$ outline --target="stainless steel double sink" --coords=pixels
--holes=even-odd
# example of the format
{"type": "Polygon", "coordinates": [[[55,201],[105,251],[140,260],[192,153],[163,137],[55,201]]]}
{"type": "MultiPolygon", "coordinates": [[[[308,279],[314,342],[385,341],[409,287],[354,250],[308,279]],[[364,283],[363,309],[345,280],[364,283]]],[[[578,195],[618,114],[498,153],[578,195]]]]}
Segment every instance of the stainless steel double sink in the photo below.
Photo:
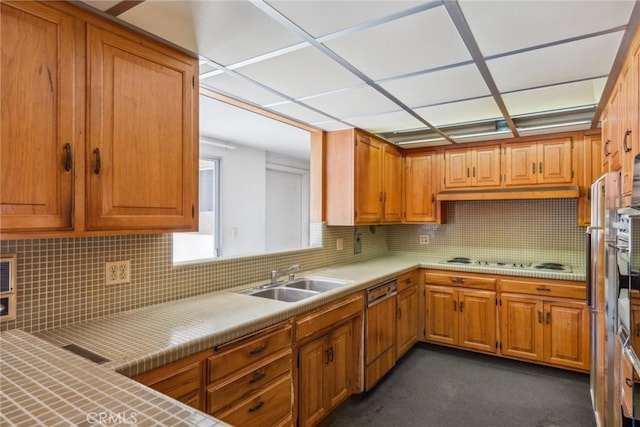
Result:
{"type": "Polygon", "coordinates": [[[314,278],[304,278],[304,277],[286,281],[286,282],[262,286],[242,291],[238,293],[287,302],[295,302],[309,298],[324,292],[333,290],[349,284],[349,282],[334,280],[314,278]]]}

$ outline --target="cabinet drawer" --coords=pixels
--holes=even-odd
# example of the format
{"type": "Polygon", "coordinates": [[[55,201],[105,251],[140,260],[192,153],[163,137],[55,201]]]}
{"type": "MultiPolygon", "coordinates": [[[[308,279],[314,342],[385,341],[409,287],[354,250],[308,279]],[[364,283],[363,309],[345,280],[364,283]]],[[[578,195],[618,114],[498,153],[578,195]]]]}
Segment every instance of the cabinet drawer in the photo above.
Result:
{"type": "Polygon", "coordinates": [[[221,420],[234,426],[272,426],[290,415],[292,411],[292,383],[291,376],[287,375],[264,389],[261,393],[245,400],[241,402],[227,411],[214,415],[221,420]]]}
{"type": "Polygon", "coordinates": [[[418,271],[414,269],[414,271],[402,274],[397,277],[397,288],[398,292],[399,292],[412,286],[417,284],[418,280],[418,271]]]}
{"type": "Polygon", "coordinates": [[[284,374],[291,372],[292,362],[291,352],[290,351],[285,354],[280,353],[271,358],[265,359],[263,364],[255,365],[233,377],[208,388],[207,395],[208,412],[213,414],[221,411],[234,403],[255,393],[263,387],[284,374]]]}
{"type": "Polygon", "coordinates": [[[241,342],[228,350],[223,348],[220,353],[208,358],[208,383],[214,382],[249,365],[257,362],[281,350],[291,346],[292,342],[292,330],[290,325],[287,326],[274,332],[251,339],[245,342],[241,342]]]}
{"type": "Polygon", "coordinates": [[[424,284],[429,284],[464,287],[470,288],[491,290],[495,290],[496,282],[496,278],[475,276],[453,273],[455,274],[425,273],[424,277],[425,281],[424,284]]]}
{"type": "Polygon", "coordinates": [[[186,403],[198,398],[199,394],[202,376],[201,375],[201,363],[196,363],[183,368],[179,372],[174,372],[172,376],[148,385],[149,387],[175,399],[186,403]]]}
{"type": "Polygon", "coordinates": [[[568,298],[583,300],[586,298],[586,289],[584,282],[575,282],[569,281],[562,283],[547,281],[506,280],[500,280],[500,283],[502,292],[506,292],[544,296],[568,298]]]}
{"type": "Polygon", "coordinates": [[[363,294],[359,292],[339,301],[339,302],[330,304],[300,318],[296,322],[296,333],[297,340],[310,336],[320,331],[334,326],[343,320],[362,313],[363,311],[363,294]]]}

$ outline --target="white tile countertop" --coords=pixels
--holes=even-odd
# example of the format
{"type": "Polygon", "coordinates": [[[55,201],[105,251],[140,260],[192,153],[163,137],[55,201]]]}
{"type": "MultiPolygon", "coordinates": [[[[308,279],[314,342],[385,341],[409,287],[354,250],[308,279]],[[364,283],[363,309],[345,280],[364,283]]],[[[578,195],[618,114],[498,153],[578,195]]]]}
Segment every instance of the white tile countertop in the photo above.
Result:
{"type": "Polygon", "coordinates": [[[0,384],[0,426],[76,426],[131,425],[155,427],[161,425],[211,427],[228,425],[110,370],[106,369],[20,330],[11,330],[0,333],[0,370],[2,377],[0,384]]]}
{"type": "Polygon", "coordinates": [[[241,337],[275,324],[382,281],[417,268],[422,268],[568,280],[584,280],[584,273],[574,269],[572,274],[539,271],[490,268],[441,264],[442,257],[411,254],[381,257],[357,263],[339,265],[306,272],[299,274],[309,277],[321,277],[349,281],[348,285],[312,297],[295,303],[284,302],[235,293],[235,291],[264,283],[255,283],[232,289],[164,303],[120,313],[115,315],[65,327],[41,332],[36,335],[60,347],[73,343],[109,360],[101,366],[131,377],[195,353],[241,337]]]}

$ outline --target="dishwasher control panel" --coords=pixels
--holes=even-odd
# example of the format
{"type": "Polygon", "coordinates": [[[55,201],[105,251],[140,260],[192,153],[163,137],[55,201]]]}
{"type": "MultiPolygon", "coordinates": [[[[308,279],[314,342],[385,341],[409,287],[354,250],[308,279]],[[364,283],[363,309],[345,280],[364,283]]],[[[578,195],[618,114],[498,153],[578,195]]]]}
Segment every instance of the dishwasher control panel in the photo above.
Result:
{"type": "Polygon", "coordinates": [[[393,296],[397,294],[397,282],[395,279],[390,281],[383,283],[367,290],[367,305],[370,306],[387,298],[393,296]]]}

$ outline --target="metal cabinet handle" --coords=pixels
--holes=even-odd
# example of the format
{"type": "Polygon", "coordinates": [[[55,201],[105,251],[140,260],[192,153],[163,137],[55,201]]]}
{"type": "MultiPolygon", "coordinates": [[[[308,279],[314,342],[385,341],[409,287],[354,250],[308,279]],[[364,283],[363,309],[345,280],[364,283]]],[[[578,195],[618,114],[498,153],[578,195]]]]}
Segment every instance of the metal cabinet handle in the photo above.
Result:
{"type": "Polygon", "coordinates": [[[254,349],[249,352],[249,355],[255,355],[260,353],[265,350],[266,346],[265,344],[261,345],[261,346],[254,349]]]}
{"type": "Polygon", "coordinates": [[[627,387],[632,388],[633,386],[633,381],[629,378],[625,378],[625,385],[626,383],[627,387]]]}
{"type": "Polygon", "coordinates": [[[551,290],[551,289],[544,287],[536,287],[536,290],[539,291],[543,291],[550,292],[551,290]]]}
{"type": "Polygon", "coordinates": [[[542,167],[543,163],[541,162],[539,162],[539,173],[542,174],[542,169],[543,171],[542,167]]]}
{"type": "Polygon", "coordinates": [[[462,312],[463,310],[464,303],[463,302],[459,302],[459,312],[462,312]]]}
{"type": "Polygon", "coordinates": [[[434,203],[435,203],[436,200],[435,193],[432,193],[431,198],[431,202],[434,203]]]}
{"type": "Polygon", "coordinates": [[[538,322],[541,323],[542,323],[542,315],[543,315],[542,311],[538,311],[537,314],[538,312],[538,322]]]}
{"type": "Polygon", "coordinates": [[[535,174],[536,172],[536,167],[535,163],[536,162],[532,163],[532,173],[535,174]]]}
{"type": "Polygon", "coordinates": [[[633,132],[629,129],[627,129],[624,135],[623,142],[623,148],[625,153],[631,152],[632,148],[627,145],[628,138],[631,134],[633,132]]]}
{"type": "Polygon", "coordinates": [[[250,384],[257,382],[263,379],[266,375],[266,373],[264,369],[259,369],[253,373],[252,377],[249,381],[250,384]]]}
{"type": "Polygon", "coordinates": [[[476,177],[476,170],[475,165],[472,169],[472,176],[475,177],[476,177]]]}
{"type": "Polygon", "coordinates": [[[608,139],[605,143],[603,147],[603,153],[605,157],[608,157],[611,153],[608,149],[611,141],[608,139]]]}
{"type": "Polygon", "coordinates": [[[329,350],[329,361],[332,362],[334,361],[334,351],[333,347],[330,347],[329,350]]]}
{"type": "Polygon", "coordinates": [[[401,319],[402,315],[401,309],[402,308],[398,307],[397,312],[397,319],[401,319]]]}
{"type": "Polygon", "coordinates": [[[547,312],[545,318],[546,324],[550,324],[551,316],[550,312],[547,312]]]}
{"type": "Polygon", "coordinates": [[[263,406],[264,406],[265,402],[266,401],[260,401],[258,404],[248,409],[248,412],[254,412],[258,410],[263,406]]]}
{"type": "Polygon", "coordinates": [[[100,152],[99,148],[94,148],[93,152],[95,159],[94,173],[99,176],[101,169],[101,159],[100,152]]]}
{"type": "Polygon", "coordinates": [[[72,167],[72,163],[71,146],[69,143],[65,143],[67,144],[64,144],[63,148],[65,152],[65,160],[64,167],[65,171],[71,171],[72,167]]]}
{"type": "Polygon", "coordinates": [[[453,301],[453,310],[456,311],[457,311],[457,302],[455,301],[453,301]]]}
{"type": "Polygon", "coordinates": [[[451,278],[451,280],[453,283],[464,283],[464,278],[460,277],[455,277],[451,278]]]}

